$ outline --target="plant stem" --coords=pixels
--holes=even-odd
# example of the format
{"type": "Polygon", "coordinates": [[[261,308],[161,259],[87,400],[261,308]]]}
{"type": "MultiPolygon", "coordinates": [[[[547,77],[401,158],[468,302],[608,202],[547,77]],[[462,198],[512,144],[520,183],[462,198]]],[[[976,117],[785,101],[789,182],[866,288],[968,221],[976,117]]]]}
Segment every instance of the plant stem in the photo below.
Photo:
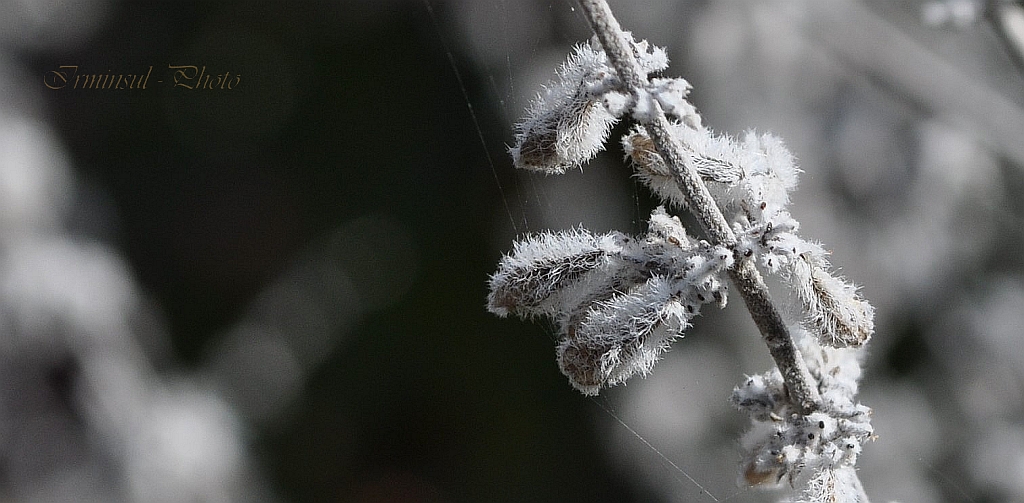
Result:
{"type": "MultiPolygon", "coordinates": [[[[778,310],[773,303],[768,290],[760,274],[751,261],[738,256],[736,264],[729,272],[784,379],[791,403],[802,415],[821,409],[821,400],[815,383],[778,310]]],[[[655,103],[653,119],[641,121],[661,156],[672,169],[674,178],[686,197],[688,209],[694,214],[705,232],[712,241],[730,247],[736,246],[736,238],[719,208],[696,172],[687,161],[689,153],[682,149],[670,132],[670,124],[659,104],[655,103]]],[[[605,0],[578,0],[612,65],[625,86],[635,94],[645,87],[646,76],[639,67],[630,41],[624,33],[605,0]]]]}

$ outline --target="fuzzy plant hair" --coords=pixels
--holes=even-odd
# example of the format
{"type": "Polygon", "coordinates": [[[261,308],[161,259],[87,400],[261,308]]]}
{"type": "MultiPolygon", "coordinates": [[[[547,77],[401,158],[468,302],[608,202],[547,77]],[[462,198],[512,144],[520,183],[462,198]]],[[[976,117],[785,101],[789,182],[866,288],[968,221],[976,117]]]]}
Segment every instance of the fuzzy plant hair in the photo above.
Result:
{"type": "Polygon", "coordinates": [[[517,167],[555,175],[583,165],[605,148],[612,127],[622,119],[634,123],[620,142],[639,180],[665,203],[652,212],[645,234],[633,236],[617,232],[596,234],[582,228],[535,233],[516,242],[490,278],[489,310],[496,315],[550,319],[558,329],[557,364],[572,386],[588,396],[635,376],[649,374],[662,353],[689,328],[705,303],[725,307],[731,287],[737,291],[754,320],[777,366],[765,373],[751,376],[734,390],[730,401],[751,418],[753,425],[741,442],[745,449],[740,481],[753,486],[791,485],[796,490],[791,501],[824,502],[867,502],[855,466],[864,443],[873,438],[869,409],[856,401],[862,351],[873,333],[873,309],[853,285],[833,271],[823,245],[800,236],[798,223],[789,212],[789,193],[797,187],[799,168],[779,137],[749,131],[736,138],[705,128],[696,109],[686,99],[691,86],[683,79],[660,76],[669,66],[665,51],[622,31],[604,0],[580,0],[596,36],[589,43],[578,45],[516,126],[515,145],[509,150],[517,167]],[[761,273],[772,274],[787,291],[784,309],[774,305],[761,273]],[[700,228],[687,230],[672,211],[689,211],[700,228]],[[787,322],[781,311],[798,314],[787,322]]]}

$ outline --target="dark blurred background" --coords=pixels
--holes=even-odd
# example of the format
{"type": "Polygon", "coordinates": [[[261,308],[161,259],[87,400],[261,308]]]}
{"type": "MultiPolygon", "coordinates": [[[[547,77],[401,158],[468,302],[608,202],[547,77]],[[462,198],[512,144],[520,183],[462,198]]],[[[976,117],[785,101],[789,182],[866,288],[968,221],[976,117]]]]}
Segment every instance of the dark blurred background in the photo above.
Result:
{"type": "MultiPolygon", "coordinates": [[[[506,152],[514,121],[573,45],[590,37],[586,23],[568,0],[242,2],[38,1],[0,2],[0,327],[0,499],[11,501],[418,501],[768,501],[778,496],[737,488],[738,437],[747,424],[725,401],[733,386],[771,364],[740,304],[703,317],[651,376],[589,400],[572,391],[556,368],[552,327],[491,316],[484,309],[487,276],[518,234],[550,228],[639,231],[654,201],[633,182],[616,145],[583,172],[554,177],[515,173],[506,152]],[[151,74],[146,89],[51,89],[44,84],[61,65],[77,65],[80,74],[151,74]],[[171,65],[194,65],[213,78],[231,72],[233,89],[175,87],[171,65]]],[[[627,29],[671,50],[671,74],[689,78],[706,124],[733,135],[750,128],[774,131],[788,142],[805,171],[793,212],[878,308],[878,332],[866,364],[863,401],[874,408],[880,440],[868,446],[860,464],[863,483],[876,501],[1021,501],[1024,497],[1024,328],[1022,83],[1017,51],[994,13],[1000,2],[658,2],[612,2],[627,29]]]]}
{"type": "MultiPolygon", "coordinates": [[[[5,155],[61,156],[40,197],[39,205],[60,207],[47,226],[10,223],[3,243],[11,269],[26,270],[11,251],[24,241],[27,255],[41,255],[57,245],[69,249],[66,264],[39,257],[33,265],[56,277],[38,303],[56,296],[77,297],[86,312],[112,289],[129,290],[112,310],[119,333],[99,333],[88,349],[68,340],[94,329],[58,306],[21,306],[40,285],[7,282],[4,335],[11,373],[30,365],[46,380],[9,391],[2,414],[16,417],[23,406],[37,409],[35,415],[5,420],[0,470],[0,498],[29,501],[90,499],[69,472],[88,477],[95,501],[524,501],[628,498],[628,485],[611,475],[598,449],[587,403],[565,387],[551,362],[551,340],[538,327],[499,320],[485,313],[486,279],[500,255],[490,229],[513,174],[503,146],[512,129],[497,113],[452,21],[452,4],[415,2],[92,2],[65,5],[38,3],[5,4],[5,59],[16,64],[7,76],[4,127],[46,137],[44,146],[5,141],[5,155]],[[62,65],[78,65],[80,74],[141,74],[153,69],[145,89],[48,89],[43,79],[62,65]],[[195,65],[213,77],[229,72],[239,80],[232,90],[175,87],[171,65],[195,65]],[[93,267],[74,253],[96,254],[122,274],[105,287],[64,282],[72,269],[93,267]],[[96,394],[125,395],[95,373],[124,372],[146,382],[115,405],[95,405],[96,394]],[[44,336],[61,347],[38,363],[24,361],[44,336]],[[175,425],[151,424],[161,401],[182,416],[175,425]],[[30,335],[22,317],[52,317],[30,335]],[[213,401],[220,412],[211,420],[196,410],[213,401]],[[133,468],[135,452],[150,459],[148,468],[133,468]],[[208,436],[232,451],[215,453],[208,436]],[[34,426],[50,417],[69,424],[34,426]],[[126,353],[116,364],[103,353],[126,353]],[[54,441],[45,455],[31,450],[54,441]],[[29,462],[39,470],[19,476],[29,462]]],[[[39,177],[33,166],[15,166],[21,178],[39,177]]]]}

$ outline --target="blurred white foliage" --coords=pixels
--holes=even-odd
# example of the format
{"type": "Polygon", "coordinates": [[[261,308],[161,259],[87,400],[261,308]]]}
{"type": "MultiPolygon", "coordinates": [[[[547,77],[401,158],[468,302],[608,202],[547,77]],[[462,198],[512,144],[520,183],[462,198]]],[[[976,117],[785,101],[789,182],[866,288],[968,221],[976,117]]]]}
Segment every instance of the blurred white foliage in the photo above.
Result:
{"type": "MultiPolygon", "coordinates": [[[[75,179],[73,161],[47,123],[36,75],[27,72],[13,53],[72,54],[101,27],[115,7],[108,1],[13,0],[0,3],[0,80],[6,92],[0,98],[0,382],[0,471],[4,472],[0,500],[32,502],[255,502],[276,500],[259,468],[250,463],[249,430],[276,419],[301,390],[305,379],[334,349],[361,313],[396,303],[415,281],[418,259],[408,227],[386,215],[370,215],[350,221],[302,252],[254,301],[237,325],[226,332],[196,371],[176,370],[158,307],[142,292],[125,261],[110,244],[67,233],[85,185],[75,179]]],[[[102,190],[90,192],[89,197],[104,197],[102,190]]],[[[87,218],[100,219],[117,215],[97,214],[87,218]]]]}
{"type": "Polygon", "coordinates": [[[204,501],[213,503],[243,501],[256,497],[249,485],[259,486],[255,476],[246,465],[246,451],[237,414],[214,393],[196,388],[194,383],[188,381],[178,384],[166,384],[150,391],[144,403],[134,404],[133,415],[137,415],[138,423],[130,425],[128,444],[123,455],[130,500],[154,502],[204,501]]]}
{"type": "Polygon", "coordinates": [[[921,19],[927,25],[936,27],[949,26],[957,28],[965,28],[975,23],[983,15],[984,2],[976,0],[938,0],[924,3],[921,7],[921,19]]]}
{"type": "Polygon", "coordinates": [[[64,229],[78,191],[69,156],[43,120],[39,103],[22,67],[5,56],[9,48],[67,50],[66,44],[80,43],[102,22],[108,3],[99,1],[67,2],[23,1],[4,3],[0,17],[0,60],[0,81],[7,83],[0,116],[0,381],[0,467],[5,473],[0,499],[47,502],[188,501],[258,501],[267,499],[266,486],[244,463],[245,446],[239,417],[213,392],[193,387],[195,377],[185,377],[182,388],[154,370],[146,348],[160,347],[164,332],[122,258],[108,245],[67,234],[64,229]]]}
{"type": "Polygon", "coordinates": [[[38,120],[18,115],[12,117],[9,113],[0,113],[0,174],[0,233],[8,235],[58,231],[64,213],[68,208],[72,192],[68,157],[56,142],[52,132],[38,120]]]}
{"type": "Polygon", "coordinates": [[[161,329],[140,320],[153,320],[124,261],[109,246],[64,235],[61,228],[74,190],[67,160],[52,136],[39,134],[35,121],[9,116],[0,121],[4,142],[17,141],[17,148],[4,149],[0,163],[0,199],[5,203],[4,224],[0,231],[0,372],[6,384],[1,397],[0,428],[5,431],[2,464],[9,474],[4,496],[27,500],[80,501],[93,498],[97,501],[252,501],[262,491],[261,484],[239,483],[249,469],[241,463],[244,447],[236,414],[211,392],[173,393],[167,381],[155,372],[139,340],[161,329]]]}
{"type": "Polygon", "coordinates": [[[297,394],[305,377],[327,356],[362,312],[396,302],[414,281],[417,260],[405,225],[383,216],[359,218],[308,249],[255,300],[248,314],[210,354],[207,364],[195,372],[166,375],[154,369],[147,348],[167,345],[149,340],[166,336],[122,258],[108,245],[63,234],[61,227],[75,189],[66,159],[52,136],[38,134],[30,121],[9,117],[0,124],[0,140],[18,144],[0,155],[0,198],[6,209],[0,235],[0,374],[6,385],[0,393],[0,464],[9,473],[3,495],[31,501],[199,501],[220,502],[272,500],[265,482],[248,462],[245,434],[247,427],[274,419],[297,394]],[[378,257],[403,257],[399,267],[383,267],[378,257]]]}

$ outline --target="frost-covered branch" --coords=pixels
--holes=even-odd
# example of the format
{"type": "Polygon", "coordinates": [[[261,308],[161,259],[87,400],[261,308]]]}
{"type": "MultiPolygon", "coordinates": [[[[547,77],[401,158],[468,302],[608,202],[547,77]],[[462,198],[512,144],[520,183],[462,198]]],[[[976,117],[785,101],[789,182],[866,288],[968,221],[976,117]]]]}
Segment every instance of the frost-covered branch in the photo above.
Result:
{"type": "Polygon", "coordinates": [[[592,43],[578,46],[517,126],[516,143],[510,150],[517,167],[556,175],[585,164],[604,148],[613,124],[628,118],[636,123],[621,141],[639,179],[671,207],[689,210],[697,219],[707,241],[692,236],[663,205],[652,212],[646,234],[634,237],[617,232],[597,235],[583,229],[535,234],[517,242],[491,277],[488,307],[494,314],[551,319],[559,327],[558,365],[574,387],[591,396],[636,374],[648,375],[662,352],[686,331],[704,304],[726,305],[729,283],[736,285],[778,368],[750,378],[733,392],[732,403],[751,417],[756,427],[745,437],[743,480],[752,485],[788,483],[800,489],[801,501],[867,501],[854,467],[862,445],[871,438],[870,409],[856,402],[861,350],[873,333],[873,309],[846,280],[833,274],[824,247],[799,235],[799,223],[788,213],[789,191],[796,187],[799,170],[782,141],[770,135],[749,132],[739,138],[718,134],[703,126],[695,108],[686,99],[690,85],[683,79],[656,76],[669,67],[666,52],[621,30],[604,0],[580,0],[597,36],[592,43]],[[797,320],[787,320],[772,299],[758,266],[780,279],[797,320]]]}
{"type": "MultiPolygon", "coordinates": [[[[818,409],[820,399],[786,326],[759,274],[747,260],[740,260],[736,267],[728,272],[736,285],[786,382],[788,391],[801,413],[808,413],[818,409]]],[[[685,151],[674,138],[671,131],[672,127],[657,101],[652,99],[650,106],[641,114],[634,113],[634,117],[644,126],[653,144],[683,196],[682,201],[695,216],[713,241],[730,247],[735,245],[737,241],[722,213],[695,169],[691,169],[695,161],[693,153],[685,151]]],[[[639,67],[629,42],[605,0],[580,0],[581,4],[612,66],[621,78],[628,91],[637,96],[638,102],[645,93],[646,84],[639,76],[643,69],[639,67]]]]}

